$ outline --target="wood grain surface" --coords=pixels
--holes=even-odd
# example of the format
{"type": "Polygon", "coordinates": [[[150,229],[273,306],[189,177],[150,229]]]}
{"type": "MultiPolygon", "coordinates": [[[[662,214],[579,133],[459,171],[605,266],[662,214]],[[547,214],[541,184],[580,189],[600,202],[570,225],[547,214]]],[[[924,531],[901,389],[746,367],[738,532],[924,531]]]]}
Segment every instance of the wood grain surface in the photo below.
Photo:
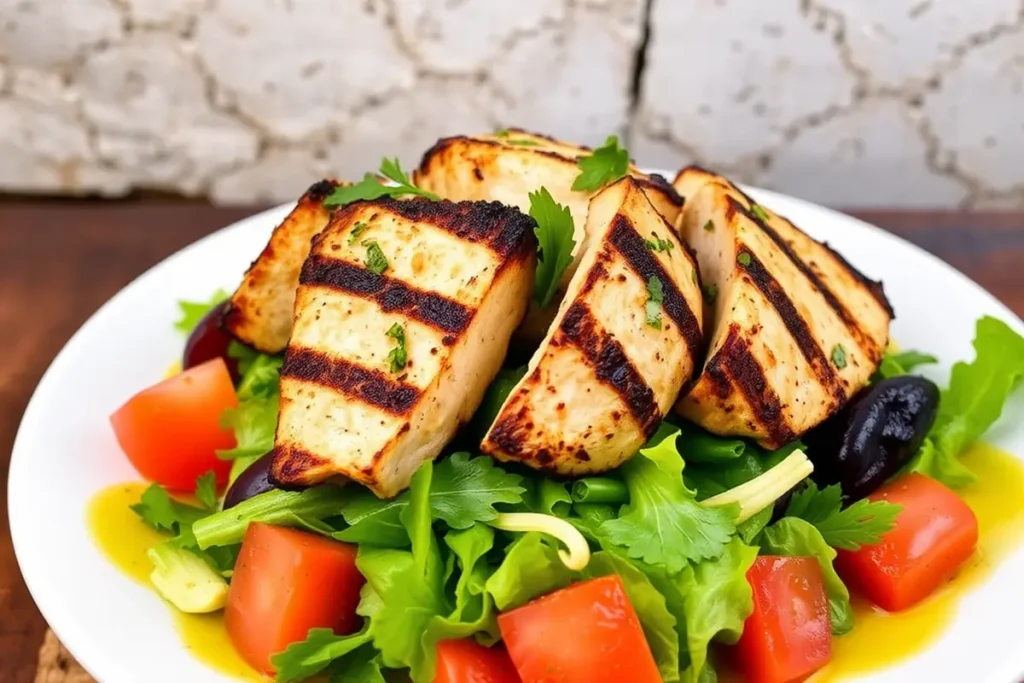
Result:
{"type": "MultiPolygon", "coordinates": [[[[0,617],[0,683],[88,681],[47,629],[26,589],[14,559],[7,519],[7,472],[10,452],[19,420],[34,387],[50,361],[75,330],[103,302],[145,270],[188,243],[256,210],[214,208],[197,204],[169,203],[106,203],[65,201],[0,204],[0,327],[4,332],[0,355],[0,617]]],[[[1024,315],[1024,214],[989,214],[862,212],[857,215],[910,240],[952,264],[1008,304],[1019,315],[1024,315]]]]}

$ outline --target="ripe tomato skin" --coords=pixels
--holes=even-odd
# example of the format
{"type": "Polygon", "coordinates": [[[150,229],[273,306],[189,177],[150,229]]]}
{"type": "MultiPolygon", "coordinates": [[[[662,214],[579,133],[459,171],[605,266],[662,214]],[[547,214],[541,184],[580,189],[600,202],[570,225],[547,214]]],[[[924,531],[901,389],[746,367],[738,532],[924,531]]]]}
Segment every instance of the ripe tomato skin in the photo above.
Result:
{"type": "Polygon", "coordinates": [[[734,650],[740,667],[750,683],[793,683],[803,680],[828,662],[831,656],[831,627],[828,604],[820,568],[815,558],[799,557],[760,556],[746,574],[753,591],[753,611],[745,623],[743,633],[734,650]]]}
{"type": "Polygon", "coordinates": [[[520,683],[520,679],[506,650],[500,645],[488,648],[481,645],[470,639],[441,641],[437,647],[437,667],[434,683],[520,683]]]}
{"type": "Polygon", "coordinates": [[[269,674],[274,674],[269,657],[285,650],[289,644],[305,639],[310,628],[330,628],[343,636],[359,629],[361,620],[355,611],[359,601],[359,593],[365,581],[355,566],[357,547],[303,531],[253,522],[247,529],[234,570],[225,609],[225,625],[233,645],[252,667],[269,674]]]}
{"type": "Polygon", "coordinates": [[[962,563],[973,554],[978,541],[978,524],[976,516],[967,504],[952,491],[938,481],[918,473],[911,473],[884,485],[869,496],[870,500],[885,500],[903,507],[896,520],[895,527],[884,535],[881,543],[873,546],[864,546],[858,551],[838,551],[836,566],[842,578],[877,605],[888,611],[899,611],[918,603],[951,578],[962,563]]]}
{"type": "Polygon", "coordinates": [[[618,576],[611,575],[574,584],[498,616],[498,625],[509,653],[523,683],[658,683],[662,680],[636,614],[618,576]]]}
{"type": "Polygon", "coordinates": [[[238,403],[231,377],[222,359],[214,359],[172,376],[136,394],[110,416],[110,420],[119,445],[142,476],[174,490],[192,491],[199,476],[213,469],[220,485],[226,482],[231,463],[217,457],[216,450],[233,448],[235,444],[234,433],[219,426],[221,417],[225,409],[237,407],[238,403]]]}

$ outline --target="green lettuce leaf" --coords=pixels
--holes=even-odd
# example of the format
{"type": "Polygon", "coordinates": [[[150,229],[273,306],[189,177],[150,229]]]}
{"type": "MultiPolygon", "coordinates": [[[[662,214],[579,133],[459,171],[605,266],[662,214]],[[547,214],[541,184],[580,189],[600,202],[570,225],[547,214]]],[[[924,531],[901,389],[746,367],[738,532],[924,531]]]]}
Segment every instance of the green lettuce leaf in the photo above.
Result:
{"type": "Polygon", "coordinates": [[[985,316],[978,320],[973,345],[977,356],[972,363],[960,362],[953,366],[949,387],[942,393],[938,418],[932,428],[924,445],[904,470],[924,473],[952,487],[962,486],[973,481],[974,475],[959,460],[959,456],[999,418],[1006,400],[1024,375],[1024,338],[1005,323],[993,317],[985,316]]]}
{"type": "Polygon", "coordinates": [[[608,542],[626,549],[628,556],[651,565],[662,565],[671,573],[679,573],[687,564],[720,556],[735,531],[735,512],[731,507],[704,507],[697,502],[694,492],[686,487],[683,480],[684,462],[676,446],[677,430],[658,440],[665,430],[660,428],[651,443],[619,469],[630,492],[630,502],[622,507],[618,518],[603,522],[598,531],[608,542]]]}
{"type": "Polygon", "coordinates": [[[518,537],[507,549],[503,561],[487,580],[485,586],[487,593],[493,597],[496,607],[502,611],[517,607],[535,598],[566,586],[574,579],[573,572],[566,568],[559,557],[556,549],[541,533],[529,532],[518,537]]]}
{"type": "Polygon", "coordinates": [[[215,307],[228,298],[228,293],[223,290],[217,290],[207,302],[198,302],[179,300],[178,305],[180,312],[180,318],[173,324],[176,329],[185,334],[190,334],[204,317],[215,307]]]}
{"type": "Polygon", "coordinates": [[[872,381],[905,375],[921,365],[938,363],[938,359],[934,356],[911,350],[899,352],[886,351],[878,369],[872,378],[872,381]]]}
{"type": "Polygon", "coordinates": [[[399,515],[411,541],[411,551],[360,546],[357,558],[357,568],[366,579],[357,613],[369,619],[369,631],[375,648],[380,652],[383,665],[390,668],[410,668],[413,681],[430,681],[434,674],[436,651],[423,641],[428,627],[435,618],[450,613],[444,587],[445,564],[431,524],[430,493],[433,466],[428,460],[412,477],[409,502],[399,515]]]}
{"type": "Polygon", "coordinates": [[[516,368],[502,368],[488,387],[480,405],[474,414],[471,422],[473,431],[479,439],[483,438],[497,417],[501,407],[513,389],[526,373],[527,365],[516,368]]]}
{"type": "Polygon", "coordinates": [[[801,489],[795,492],[787,507],[786,516],[800,518],[814,525],[821,534],[826,543],[834,548],[855,551],[863,545],[874,545],[880,543],[884,534],[893,528],[902,506],[881,500],[875,501],[861,498],[843,509],[841,486],[835,484],[820,490],[813,481],[808,480],[801,489]]]}
{"type": "Polygon", "coordinates": [[[767,554],[787,556],[810,556],[815,557],[821,568],[830,608],[830,616],[833,634],[839,635],[849,632],[853,627],[853,614],[848,590],[834,569],[833,563],[837,552],[827,544],[817,528],[805,520],[793,517],[785,517],[765,529],[760,539],[761,549],[767,554]]]}
{"type": "Polygon", "coordinates": [[[176,534],[208,515],[208,511],[174,500],[163,486],[153,483],[141,495],[139,503],[130,506],[131,510],[135,512],[143,521],[159,531],[164,531],[176,534]]]}
{"type": "Polygon", "coordinates": [[[373,649],[372,645],[364,645],[346,656],[336,661],[327,669],[329,683],[388,683],[383,674],[379,654],[373,649]]]}
{"type": "Polygon", "coordinates": [[[290,683],[306,680],[324,670],[334,661],[344,657],[370,641],[370,635],[364,630],[352,635],[342,636],[336,635],[330,628],[316,628],[310,630],[305,640],[290,644],[285,651],[271,656],[271,662],[276,672],[275,683],[290,683]]]}

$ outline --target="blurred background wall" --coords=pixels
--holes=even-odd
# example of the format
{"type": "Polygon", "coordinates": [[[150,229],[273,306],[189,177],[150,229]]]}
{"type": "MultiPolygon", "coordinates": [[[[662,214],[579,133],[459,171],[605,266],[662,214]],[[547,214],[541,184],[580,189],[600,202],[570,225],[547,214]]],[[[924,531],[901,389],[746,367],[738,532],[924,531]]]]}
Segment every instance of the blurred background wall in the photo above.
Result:
{"type": "Polygon", "coordinates": [[[222,204],[291,199],[314,179],[327,175],[352,178],[376,168],[382,155],[400,156],[408,169],[438,136],[515,125],[592,144],[618,132],[639,164],[672,169],[693,161],[750,182],[841,206],[1024,208],[1024,0],[0,0],[0,192],[121,195],[139,189],[207,196],[222,204]]]}

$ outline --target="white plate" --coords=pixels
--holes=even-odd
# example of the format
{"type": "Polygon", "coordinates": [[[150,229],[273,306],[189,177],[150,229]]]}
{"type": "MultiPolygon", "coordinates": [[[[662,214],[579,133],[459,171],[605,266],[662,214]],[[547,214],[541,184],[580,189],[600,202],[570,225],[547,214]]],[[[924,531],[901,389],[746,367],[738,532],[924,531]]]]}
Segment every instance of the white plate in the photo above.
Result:
{"type": "MultiPolygon", "coordinates": [[[[56,634],[80,663],[102,683],[202,683],[224,679],[191,657],[181,645],[167,608],[155,594],[120,574],[93,545],[86,526],[85,509],[92,495],[109,484],[139,478],[115,444],[107,416],[135,392],[159,379],[170,362],[179,357],[184,339],[172,328],[179,299],[204,300],[217,288],[234,289],[244,270],[290,207],[278,207],[237,223],[186,248],[154,267],[107,302],[70,340],[43,377],[27,409],[14,446],[9,479],[10,522],[16,554],[31,594],[56,634]]],[[[952,361],[973,357],[971,344],[976,318],[989,313],[1024,331],[1024,326],[1008,309],[970,280],[933,256],[877,228],[811,204],[769,192],[752,190],[753,196],[820,239],[826,240],[869,276],[883,280],[897,314],[892,334],[903,346],[932,352],[943,359],[942,365],[929,371],[942,382],[952,361]]],[[[961,603],[956,621],[930,649],[904,664],[869,677],[872,682],[923,681],[985,681],[1009,683],[1024,675],[1024,649],[1020,648],[1019,626],[1024,600],[1024,548],[1019,549],[961,603]]],[[[985,438],[1005,449],[1024,456],[1024,424],[1005,419],[985,438]]],[[[1018,395],[1004,415],[1024,415],[1024,397],[1018,395]]]]}

